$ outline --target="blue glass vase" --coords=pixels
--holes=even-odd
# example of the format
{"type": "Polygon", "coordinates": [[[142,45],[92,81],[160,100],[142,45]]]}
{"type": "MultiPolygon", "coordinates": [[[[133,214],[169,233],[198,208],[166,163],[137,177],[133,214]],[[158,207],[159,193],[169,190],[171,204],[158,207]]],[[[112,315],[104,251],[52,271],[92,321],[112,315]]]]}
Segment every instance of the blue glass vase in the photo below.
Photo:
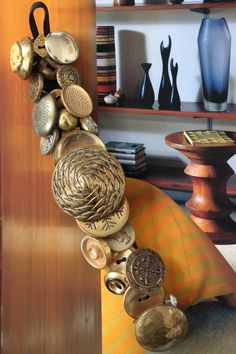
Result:
{"type": "Polygon", "coordinates": [[[229,81],[230,62],[231,44],[231,37],[225,18],[215,19],[206,17],[202,21],[198,36],[198,45],[202,81],[204,108],[208,111],[225,111],[227,108],[227,101],[229,81]]]}

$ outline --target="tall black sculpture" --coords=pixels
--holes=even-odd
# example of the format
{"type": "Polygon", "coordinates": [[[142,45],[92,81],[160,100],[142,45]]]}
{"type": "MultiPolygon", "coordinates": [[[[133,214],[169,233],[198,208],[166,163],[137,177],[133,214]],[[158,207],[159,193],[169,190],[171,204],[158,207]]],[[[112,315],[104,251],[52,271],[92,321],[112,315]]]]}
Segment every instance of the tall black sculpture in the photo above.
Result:
{"type": "Polygon", "coordinates": [[[172,77],[172,87],[171,92],[169,109],[176,110],[180,110],[181,103],[179,94],[177,86],[177,78],[178,68],[178,64],[177,62],[174,66],[173,59],[173,57],[170,62],[170,66],[172,77]]]}
{"type": "Polygon", "coordinates": [[[169,59],[171,47],[171,38],[172,37],[168,36],[169,40],[167,47],[164,47],[163,42],[162,40],[160,47],[162,60],[163,69],[162,67],[162,74],[158,97],[159,109],[169,109],[171,93],[171,83],[169,75],[168,66],[169,59]]]}

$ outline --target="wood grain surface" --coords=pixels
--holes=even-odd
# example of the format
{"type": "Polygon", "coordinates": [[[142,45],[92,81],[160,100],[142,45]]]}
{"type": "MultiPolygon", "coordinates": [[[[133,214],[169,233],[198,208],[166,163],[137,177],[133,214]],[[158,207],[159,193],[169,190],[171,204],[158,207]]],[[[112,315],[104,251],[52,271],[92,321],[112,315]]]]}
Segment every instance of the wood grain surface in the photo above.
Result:
{"type": "MultiPolygon", "coordinates": [[[[82,235],[73,219],[62,212],[54,202],[51,190],[51,178],[53,170],[52,157],[40,155],[38,138],[33,131],[31,120],[32,105],[28,98],[28,80],[24,81],[10,71],[9,54],[12,43],[27,36],[31,36],[28,21],[29,10],[33,2],[28,0],[20,1],[11,1],[1,0],[1,20],[0,24],[1,54],[0,70],[1,84],[0,100],[1,106],[0,116],[1,124],[1,247],[2,269],[1,290],[2,312],[2,353],[7,354],[96,354],[101,352],[100,300],[99,272],[86,263],[80,252],[80,243],[82,235]]],[[[51,31],[67,31],[77,38],[80,48],[80,55],[77,65],[83,76],[84,86],[94,99],[96,85],[95,64],[95,6],[93,1],[52,0],[44,2],[49,8],[51,31]]],[[[39,32],[42,32],[43,11],[35,11],[39,32]]]]}

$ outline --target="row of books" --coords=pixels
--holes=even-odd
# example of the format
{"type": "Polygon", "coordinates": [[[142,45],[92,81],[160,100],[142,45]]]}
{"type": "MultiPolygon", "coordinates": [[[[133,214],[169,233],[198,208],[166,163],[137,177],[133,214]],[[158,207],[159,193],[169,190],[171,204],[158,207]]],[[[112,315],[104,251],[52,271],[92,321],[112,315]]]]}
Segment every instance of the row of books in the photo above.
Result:
{"type": "Polygon", "coordinates": [[[139,176],[145,173],[147,168],[146,161],[146,156],[144,144],[140,143],[116,142],[118,141],[109,141],[106,145],[108,151],[115,157],[116,157],[122,166],[123,169],[126,176],[132,176],[134,177],[139,176]]]}

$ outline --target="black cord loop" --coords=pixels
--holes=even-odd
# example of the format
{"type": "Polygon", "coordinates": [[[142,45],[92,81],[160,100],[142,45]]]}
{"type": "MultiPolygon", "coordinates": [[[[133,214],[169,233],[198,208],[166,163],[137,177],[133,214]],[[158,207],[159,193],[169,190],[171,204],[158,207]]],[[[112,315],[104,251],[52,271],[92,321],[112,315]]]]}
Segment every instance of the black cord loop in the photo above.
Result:
{"type": "Polygon", "coordinates": [[[43,8],[44,12],[44,19],[43,24],[44,36],[47,36],[50,32],[49,14],[47,6],[42,2],[35,2],[31,7],[29,17],[29,22],[31,31],[34,39],[36,39],[37,38],[39,34],[37,26],[35,20],[34,15],[34,11],[39,8],[43,8]]]}

